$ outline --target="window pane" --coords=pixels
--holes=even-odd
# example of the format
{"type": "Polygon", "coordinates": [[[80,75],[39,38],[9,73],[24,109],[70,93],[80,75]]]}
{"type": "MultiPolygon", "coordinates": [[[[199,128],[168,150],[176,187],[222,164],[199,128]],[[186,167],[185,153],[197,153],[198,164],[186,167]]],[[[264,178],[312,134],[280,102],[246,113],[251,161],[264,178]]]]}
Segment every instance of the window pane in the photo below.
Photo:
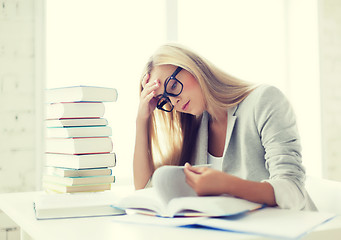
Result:
{"type": "Polygon", "coordinates": [[[178,32],[179,41],[191,47],[219,67],[229,73],[245,80],[270,83],[281,87],[285,87],[286,75],[286,60],[285,50],[286,44],[285,21],[283,1],[265,0],[256,1],[252,0],[243,0],[239,1],[231,0],[215,0],[205,1],[187,0],[185,1],[178,1],[179,13],[179,34],[178,32]]]}

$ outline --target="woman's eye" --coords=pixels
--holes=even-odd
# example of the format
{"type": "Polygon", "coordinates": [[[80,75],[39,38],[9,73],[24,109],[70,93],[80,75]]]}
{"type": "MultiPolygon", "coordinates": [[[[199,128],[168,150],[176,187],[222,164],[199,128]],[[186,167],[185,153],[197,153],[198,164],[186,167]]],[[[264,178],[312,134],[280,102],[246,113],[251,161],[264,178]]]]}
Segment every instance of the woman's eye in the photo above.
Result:
{"type": "Polygon", "coordinates": [[[177,85],[177,84],[176,80],[172,85],[171,87],[172,89],[176,89],[177,85]]]}

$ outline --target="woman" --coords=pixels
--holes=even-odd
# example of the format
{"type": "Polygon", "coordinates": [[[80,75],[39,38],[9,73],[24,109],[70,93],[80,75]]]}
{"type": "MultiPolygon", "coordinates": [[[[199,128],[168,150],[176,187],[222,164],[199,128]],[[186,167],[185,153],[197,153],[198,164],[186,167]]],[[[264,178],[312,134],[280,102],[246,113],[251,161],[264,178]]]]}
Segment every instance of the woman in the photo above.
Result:
{"type": "Polygon", "coordinates": [[[284,95],[274,87],[265,85],[255,86],[235,78],[223,72],[206,60],[182,46],[175,44],[167,44],[160,47],[146,64],[141,81],[141,91],[136,126],[136,138],[134,158],[134,182],[136,190],[149,186],[154,170],[161,165],[185,165],[186,182],[200,195],[213,195],[228,194],[255,202],[283,208],[316,210],[304,187],[305,171],[301,161],[301,150],[294,112],[284,95]],[[212,164],[212,168],[191,166],[207,163],[212,164]]]}

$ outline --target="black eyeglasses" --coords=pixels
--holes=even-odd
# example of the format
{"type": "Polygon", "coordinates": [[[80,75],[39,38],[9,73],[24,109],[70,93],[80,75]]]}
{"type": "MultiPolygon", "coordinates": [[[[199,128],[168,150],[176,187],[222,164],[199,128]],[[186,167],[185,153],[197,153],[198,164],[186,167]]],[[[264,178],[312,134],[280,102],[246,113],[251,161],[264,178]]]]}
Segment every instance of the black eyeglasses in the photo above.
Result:
{"type": "Polygon", "coordinates": [[[176,96],[180,95],[183,89],[183,85],[177,78],[176,80],[176,76],[182,69],[181,67],[177,67],[177,68],[171,76],[167,78],[164,84],[164,93],[157,96],[157,97],[161,97],[160,98],[157,103],[157,108],[164,111],[168,112],[172,111],[174,107],[170,100],[168,96],[176,97],[176,96]]]}

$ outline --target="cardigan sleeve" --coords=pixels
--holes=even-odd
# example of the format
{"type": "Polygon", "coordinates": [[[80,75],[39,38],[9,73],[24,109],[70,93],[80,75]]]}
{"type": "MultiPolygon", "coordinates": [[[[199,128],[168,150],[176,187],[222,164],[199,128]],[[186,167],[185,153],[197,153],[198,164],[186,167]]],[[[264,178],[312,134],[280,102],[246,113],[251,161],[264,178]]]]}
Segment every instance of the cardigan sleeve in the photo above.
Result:
{"type": "Polygon", "coordinates": [[[263,180],[270,183],[274,190],[276,202],[278,206],[282,208],[299,209],[306,209],[315,210],[315,207],[306,191],[304,186],[305,178],[305,169],[302,163],[301,148],[300,139],[297,127],[295,114],[291,105],[281,91],[274,87],[267,87],[261,94],[254,113],[255,120],[260,138],[265,151],[265,167],[269,172],[269,179],[263,180]]]}

